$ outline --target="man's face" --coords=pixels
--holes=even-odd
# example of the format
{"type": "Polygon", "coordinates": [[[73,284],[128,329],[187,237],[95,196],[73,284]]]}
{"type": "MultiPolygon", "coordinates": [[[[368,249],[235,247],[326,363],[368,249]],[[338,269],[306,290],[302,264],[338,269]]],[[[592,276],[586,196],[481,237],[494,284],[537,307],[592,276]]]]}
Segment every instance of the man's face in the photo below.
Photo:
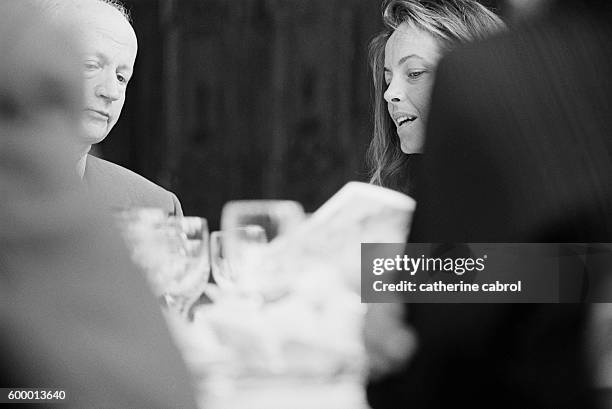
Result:
{"type": "Polygon", "coordinates": [[[99,143],[107,136],[119,118],[125,100],[127,85],[133,73],[133,69],[137,52],[137,41],[136,36],[131,26],[121,13],[109,5],[99,2],[84,2],[80,8],[78,13],[82,20],[81,32],[84,49],[83,65],[85,84],[85,102],[83,116],[84,138],[87,145],[99,143]]]}

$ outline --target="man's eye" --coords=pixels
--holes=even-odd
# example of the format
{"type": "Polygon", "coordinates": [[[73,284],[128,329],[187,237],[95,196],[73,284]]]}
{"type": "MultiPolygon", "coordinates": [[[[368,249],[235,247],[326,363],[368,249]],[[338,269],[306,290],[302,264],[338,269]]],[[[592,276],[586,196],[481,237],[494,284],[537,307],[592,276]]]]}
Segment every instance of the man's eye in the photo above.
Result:
{"type": "Polygon", "coordinates": [[[416,79],[423,75],[426,71],[413,71],[407,74],[410,79],[416,79]]]}
{"type": "Polygon", "coordinates": [[[84,65],[85,69],[88,70],[94,70],[98,68],[100,66],[97,63],[93,62],[86,62],[84,65]]]}
{"type": "Polygon", "coordinates": [[[117,79],[118,79],[120,83],[125,84],[128,82],[127,78],[121,74],[117,74],[117,79]]]}

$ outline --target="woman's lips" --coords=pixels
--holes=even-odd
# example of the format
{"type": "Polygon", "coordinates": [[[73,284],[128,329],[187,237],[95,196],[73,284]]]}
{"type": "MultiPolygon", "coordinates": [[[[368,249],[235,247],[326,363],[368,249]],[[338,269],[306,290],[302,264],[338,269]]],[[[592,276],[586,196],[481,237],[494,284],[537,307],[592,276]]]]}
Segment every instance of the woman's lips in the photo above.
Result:
{"type": "Polygon", "coordinates": [[[393,114],[393,119],[396,124],[397,127],[400,128],[404,126],[408,125],[418,118],[417,117],[416,115],[407,114],[407,113],[398,112],[398,113],[393,114]]]}

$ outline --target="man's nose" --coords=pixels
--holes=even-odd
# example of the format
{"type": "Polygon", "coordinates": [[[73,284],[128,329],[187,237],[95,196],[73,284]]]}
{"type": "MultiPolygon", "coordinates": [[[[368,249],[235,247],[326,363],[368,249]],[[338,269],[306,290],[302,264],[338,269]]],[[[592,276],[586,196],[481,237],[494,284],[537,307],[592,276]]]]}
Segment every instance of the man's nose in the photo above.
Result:
{"type": "Polygon", "coordinates": [[[115,73],[107,72],[109,73],[105,73],[102,79],[96,88],[96,95],[112,102],[118,100],[120,97],[119,81],[116,77],[115,73]]]}

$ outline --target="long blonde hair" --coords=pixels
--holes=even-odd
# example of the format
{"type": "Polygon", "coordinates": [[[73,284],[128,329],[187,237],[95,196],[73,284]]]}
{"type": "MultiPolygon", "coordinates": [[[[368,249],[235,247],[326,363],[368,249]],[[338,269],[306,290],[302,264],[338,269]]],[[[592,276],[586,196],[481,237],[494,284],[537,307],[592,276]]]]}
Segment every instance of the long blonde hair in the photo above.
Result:
{"type": "Polygon", "coordinates": [[[485,38],[493,33],[501,31],[505,26],[498,16],[479,3],[473,0],[388,0],[383,5],[383,20],[387,28],[371,40],[369,48],[369,58],[373,76],[374,92],[374,124],[373,137],[367,152],[367,159],[371,177],[370,182],[378,185],[400,190],[404,187],[402,177],[409,167],[409,155],[402,153],[395,127],[387,111],[387,105],[383,96],[387,86],[384,79],[384,51],[387,40],[396,28],[403,23],[408,23],[430,34],[438,40],[443,50],[447,51],[457,44],[485,38]]]}

